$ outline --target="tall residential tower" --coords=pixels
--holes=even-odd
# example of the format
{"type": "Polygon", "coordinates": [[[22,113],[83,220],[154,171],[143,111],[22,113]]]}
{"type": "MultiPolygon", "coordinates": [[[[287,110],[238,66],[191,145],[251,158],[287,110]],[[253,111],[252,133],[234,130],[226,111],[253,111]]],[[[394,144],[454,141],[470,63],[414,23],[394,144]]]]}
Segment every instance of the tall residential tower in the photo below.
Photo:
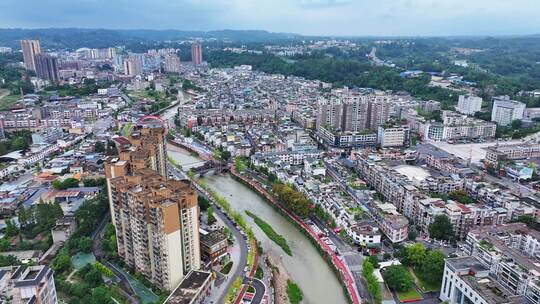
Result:
{"type": "Polygon", "coordinates": [[[195,41],[192,45],[191,52],[192,57],[192,61],[194,65],[198,65],[202,64],[203,60],[202,55],[202,46],[200,42],[199,41],[195,41]]]}
{"type": "Polygon", "coordinates": [[[40,43],[39,40],[21,40],[21,46],[23,54],[24,64],[26,69],[29,70],[35,71],[36,69],[35,58],[36,55],[41,53],[40,43]]]}
{"type": "Polygon", "coordinates": [[[195,270],[200,268],[199,215],[196,192],[189,181],[167,180],[165,134],[164,128],[154,125],[136,126],[129,138],[120,138],[116,140],[120,151],[119,156],[108,159],[105,165],[109,194],[111,214],[117,237],[118,253],[125,263],[138,272],[142,273],[148,280],[163,290],[173,290],[190,270],[195,270]]]}

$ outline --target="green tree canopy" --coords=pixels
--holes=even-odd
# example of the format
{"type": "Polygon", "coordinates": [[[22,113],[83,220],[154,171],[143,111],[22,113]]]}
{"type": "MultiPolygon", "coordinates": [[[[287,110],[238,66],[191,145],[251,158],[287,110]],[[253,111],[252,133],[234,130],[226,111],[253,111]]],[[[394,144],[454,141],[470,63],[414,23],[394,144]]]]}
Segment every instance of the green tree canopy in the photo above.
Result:
{"type": "Polygon", "coordinates": [[[445,255],[441,251],[437,250],[430,250],[427,254],[421,265],[420,264],[419,274],[425,282],[435,283],[440,284],[443,276],[444,267],[445,263],[445,255]]]}
{"type": "Polygon", "coordinates": [[[393,265],[388,267],[387,267],[384,273],[384,279],[390,289],[400,292],[405,292],[409,290],[413,285],[413,280],[409,272],[406,267],[399,265],[393,265]]]}
{"type": "Polygon", "coordinates": [[[448,241],[454,239],[454,231],[453,226],[449,219],[446,215],[437,215],[432,223],[428,227],[428,231],[431,238],[439,240],[446,240],[448,241]]]}

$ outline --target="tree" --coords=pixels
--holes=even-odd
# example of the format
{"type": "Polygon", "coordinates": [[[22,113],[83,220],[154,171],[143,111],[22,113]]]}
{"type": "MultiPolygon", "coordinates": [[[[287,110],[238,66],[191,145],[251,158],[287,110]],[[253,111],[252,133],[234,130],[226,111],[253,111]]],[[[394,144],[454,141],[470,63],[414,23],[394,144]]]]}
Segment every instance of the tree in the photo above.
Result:
{"type": "Polygon", "coordinates": [[[415,243],[414,245],[408,246],[406,250],[407,254],[407,261],[409,265],[416,267],[422,264],[426,256],[426,250],[423,244],[419,243],[415,243]]]}
{"type": "Polygon", "coordinates": [[[369,256],[368,259],[371,264],[374,268],[378,268],[380,267],[379,262],[379,260],[377,256],[375,255],[371,255],[373,256],[369,256]]]}
{"type": "Polygon", "coordinates": [[[91,252],[92,247],[93,243],[92,239],[90,237],[84,236],[79,239],[79,248],[82,252],[86,252],[87,253],[91,252]]]}
{"type": "Polygon", "coordinates": [[[214,213],[213,208],[214,207],[209,207],[207,210],[207,221],[208,225],[211,225],[216,222],[216,220],[213,214],[214,213]]]}
{"type": "Polygon", "coordinates": [[[23,205],[19,210],[18,216],[21,227],[23,228],[28,225],[29,221],[29,215],[25,207],[23,205]]]}
{"type": "Polygon", "coordinates": [[[112,296],[105,286],[101,286],[100,287],[94,288],[92,291],[91,297],[90,304],[112,304],[116,303],[112,300],[112,296]]]}
{"type": "Polygon", "coordinates": [[[94,148],[95,152],[100,153],[104,153],[106,151],[105,144],[102,142],[101,141],[97,141],[95,144],[94,148]]]}
{"type": "Polygon", "coordinates": [[[443,276],[444,269],[445,263],[444,258],[445,260],[445,255],[441,251],[437,250],[431,250],[427,253],[426,257],[422,263],[419,270],[419,274],[425,282],[431,282],[435,283],[440,284],[443,276]]]}
{"type": "Polygon", "coordinates": [[[231,155],[231,153],[227,150],[225,150],[221,152],[221,159],[226,162],[230,159],[231,155]]]}
{"type": "Polygon", "coordinates": [[[413,285],[413,280],[408,270],[404,266],[398,265],[394,265],[387,267],[384,273],[384,279],[390,289],[400,292],[405,292],[409,290],[413,285]]]}
{"type": "Polygon", "coordinates": [[[201,211],[205,211],[210,207],[210,203],[209,202],[206,198],[201,195],[199,195],[197,199],[198,199],[198,204],[200,208],[201,211]]]}
{"type": "Polygon", "coordinates": [[[412,229],[410,229],[408,235],[408,240],[411,241],[415,241],[418,236],[418,232],[416,230],[412,229]]]}
{"type": "Polygon", "coordinates": [[[448,196],[451,199],[459,202],[465,204],[469,204],[474,203],[474,199],[469,196],[464,190],[456,190],[449,193],[448,196]]]}
{"type": "Polygon", "coordinates": [[[428,231],[431,238],[439,240],[446,240],[448,241],[454,239],[454,233],[453,226],[449,218],[445,215],[437,215],[432,223],[428,227],[428,231]]]}
{"type": "Polygon", "coordinates": [[[511,122],[512,129],[516,130],[521,128],[522,126],[522,120],[518,119],[516,119],[511,122]]]}
{"type": "Polygon", "coordinates": [[[3,238],[1,239],[0,240],[0,251],[2,251],[2,252],[6,251],[10,248],[11,244],[10,244],[9,240],[3,238]]]}
{"type": "Polygon", "coordinates": [[[79,180],[74,178],[68,178],[62,181],[58,180],[58,179],[53,181],[52,184],[53,188],[57,189],[58,190],[66,190],[64,189],[79,187],[79,180]]]}
{"type": "Polygon", "coordinates": [[[66,253],[61,253],[54,259],[51,265],[52,269],[59,272],[63,272],[71,268],[71,261],[70,256],[66,253]]]}
{"type": "Polygon", "coordinates": [[[535,217],[531,215],[522,215],[518,217],[517,222],[520,222],[526,224],[529,228],[533,228],[535,227],[537,222],[535,217]]]}
{"type": "Polygon", "coordinates": [[[12,149],[15,150],[27,150],[29,146],[29,142],[23,137],[16,137],[12,142],[12,149]]]}
{"type": "Polygon", "coordinates": [[[20,265],[21,263],[18,259],[18,258],[12,255],[0,255],[0,267],[11,266],[16,265],[20,265]]]}
{"type": "Polygon", "coordinates": [[[69,289],[69,293],[73,296],[77,297],[78,298],[83,298],[89,294],[90,288],[87,283],[72,283],[69,289]]]}
{"type": "Polygon", "coordinates": [[[92,287],[96,287],[103,283],[101,271],[93,266],[91,270],[87,273],[84,276],[84,281],[90,285],[92,287]]]}
{"type": "Polygon", "coordinates": [[[6,225],[5,234],[7,237],[11,237],[16,236],[19,232],[19,230],[15,225],[11,219],[7,219],[5,222],[6,225]]]}

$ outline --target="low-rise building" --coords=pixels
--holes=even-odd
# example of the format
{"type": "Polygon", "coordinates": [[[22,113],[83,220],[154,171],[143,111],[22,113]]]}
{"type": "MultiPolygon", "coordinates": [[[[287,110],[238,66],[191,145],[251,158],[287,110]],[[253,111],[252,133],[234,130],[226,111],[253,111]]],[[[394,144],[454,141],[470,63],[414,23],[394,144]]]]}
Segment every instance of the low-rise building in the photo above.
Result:
{"type": "Polygon", "coordinates": [[[188,273],[178,286],[164,302],[166,304],[198,304],[203,303],[204,298],[209,294],[213,284],[213,277],[212,273],[203,271],[193,270],[188,273]]]}
{"type": "Polygon", "coordinates": [[[409,145],[410,135],[410,131],[408,126],[388,126],[382,125],[384,126],[379,126],[377,136],[377,144],[380,148],[399,147],[406,147],[409,145]]]}
{"type": "Polygon", "coordinates": [[[0,299],[2,303],[25,304],[57,304],[58,302],[54,280],[53,271],[47,266],[39,265],[41,266],[13,266],[0,268],[0,299]]]}
{"type": "Polygon", "coordinates": [[[202,259],[209,262],[213,264],[219,262],[219,258],[227,253],[228,243],[227,237],[223,232],[217,231],[212,231],[207,234],[201,234],[200,238],[201,248],[201,253],[202,259]]]}

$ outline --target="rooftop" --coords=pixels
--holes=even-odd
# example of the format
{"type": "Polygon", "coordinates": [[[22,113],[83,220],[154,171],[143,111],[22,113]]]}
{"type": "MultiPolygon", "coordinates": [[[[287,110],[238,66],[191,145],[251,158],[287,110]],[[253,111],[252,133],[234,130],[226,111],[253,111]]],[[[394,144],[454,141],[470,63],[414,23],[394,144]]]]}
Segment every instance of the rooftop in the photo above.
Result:
{"type": "Polygon", "coordinates": [[[212,274],[208,272],[200,271],[191,271],[182,281],[179,286],[175,289],[165,302],[165,304],[188,304],[193,303],[193,301],[197,296],[200,291],[206,284],[207,280],[211,280],[212,274]]]}

